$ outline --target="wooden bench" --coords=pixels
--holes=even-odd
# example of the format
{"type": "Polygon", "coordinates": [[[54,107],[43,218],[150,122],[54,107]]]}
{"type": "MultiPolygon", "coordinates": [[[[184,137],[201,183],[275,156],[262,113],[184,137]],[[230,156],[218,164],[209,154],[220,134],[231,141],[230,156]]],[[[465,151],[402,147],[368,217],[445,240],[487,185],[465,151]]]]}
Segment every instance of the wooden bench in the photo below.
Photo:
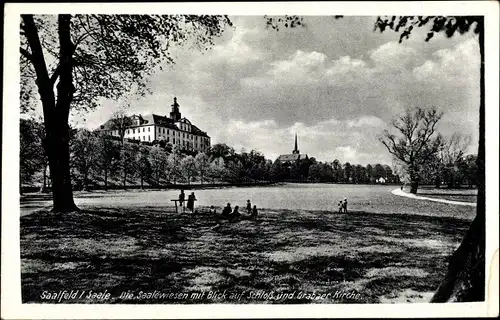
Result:
{"type": "MultiPolygon", "coordinates": [[[[178,213],[178,207],[177,202],[181,202],[180,201],[179,199],[173,199],[169,201],[173,201],[175,204],[175,212],[178,213]]],[[[185,203],[187,203],[187,200],[184,200],[182,204],[182,208],[184,209],[185,208],[184,202],[185,203]]],[[[196,202],[197,200],[198,199],[193,200],[196,202]]],[[[184,210],[183,210],[184,213],[185,210],[184,210]]]]}
{"type": "MultiPolygon", "coordinates": [[[[178,213],[178,205],[177,203],[181,201],[178,199],[172,199],[174,200],[170,200],[173,201],[175,204],[175,212],[178,213]]],[[[182,208],[184,208],[184,204],[186,201],[185,199],[182,204],[182,208]]]]}

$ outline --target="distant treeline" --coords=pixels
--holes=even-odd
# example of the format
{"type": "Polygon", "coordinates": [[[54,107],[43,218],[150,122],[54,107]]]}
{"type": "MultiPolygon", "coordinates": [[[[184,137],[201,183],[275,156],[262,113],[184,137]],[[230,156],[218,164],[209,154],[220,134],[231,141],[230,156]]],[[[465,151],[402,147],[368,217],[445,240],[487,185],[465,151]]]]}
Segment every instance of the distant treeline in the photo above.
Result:
{"type": "MultiPolygon", "coordinates": [[[[291,163],[283,163],[266,159],[263,154],[256,150],[236,152],[233,148],[225,144],[214,144],[207,153],[195,153],[190,150],[172,146],[164,141],[140,142],[117,138],[101,132],[93,132],[83,129],[72,129],[70,136],[70,163],[73,186],[74,190],[85,189],[97,189],[171,187],[190,184],[235,185],[263,183],[273,183],[286,181],[303,182],[372,182],[379,177],[384,177],[391,181],[397,180],[389,166],[374,165],[374,167],[352,166],[348,163],[341,167],[337,160],[330,164],[319,162],[312,158],[291,163]]],[[[21,182],[23,186],[41,185],[45,188],[50,187],[50,175],[43,147],[44,127],[36,121],[21,119],[21,182]]]]}
{"type": "MultiPolygon", "coordinates": [[[[236,152],[233,148],[225,144],[214,144],[207,153],[196,153],[191,150],[171,146],[163,141],[141,142],[118,138],[99,132],[94,132],[83,129],[70,129],[70,163],[73,187],[75,190],[86,189],[147,188],[189,187],[191,183],[202,184],[210,184],[214,186],[285,182],[355,183],[400,183],[400,177],[387,165],[352,165],[348,162],[341,164],[338,159],[331,162],[320,162],[313,158],[292,162],[283,163],[277,160],[273,161],[265,158],[263,154],[256,150],[236,152]]],[[[44,128],[41,123],[31,120],[22,119],[20,126],[20,173],[22,187],[39,186],[46,188],[50,186],[50,174],[43,146],[44,128]]],[[[432,176],[433,183],[436,178],[432,176]]]]}

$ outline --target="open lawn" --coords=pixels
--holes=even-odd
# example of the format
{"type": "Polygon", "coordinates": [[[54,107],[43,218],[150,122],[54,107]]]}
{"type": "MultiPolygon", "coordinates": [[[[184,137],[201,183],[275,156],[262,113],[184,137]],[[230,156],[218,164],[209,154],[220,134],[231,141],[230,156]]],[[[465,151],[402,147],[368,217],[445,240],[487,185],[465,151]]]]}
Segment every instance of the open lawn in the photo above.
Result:
{"type": "MultiPolygon", "coordinates": [[[[59,302],[50,295],[63,290],[75,292],[74,299],[60,301],[66,303],[333,303],[426,302],[445,274],[449,255],[457,248],[467,229],[473,213],[466,219],[442,216],[399,214],[396,207],[392,212],[376,213],[360,210],[343,214],[322,210],[308,210],[260,209],[258,221],[246,220],[232,222],[208,215],[206,207],[199,207],[197,215],[174,213],[171,206],[126,206],[80,204],[81,212],[57,216],[44,209],[21,217],[22,298],[24,303],[59,302]],[[106,291],[109,295],[96,296],[91,293],[106,291]],[[124,298],[123,291],[132,294],[124,298]],[[223,294],[213,297],[215,291],[223,294]]],[[[417,200],[397,197],[396,201],[413,205],[417,200]]],[[[438,204],[426,204],[445,211],[452,206],[438,204]]],[[[469,208],[460,208],[464,214],[469,208]]]]}

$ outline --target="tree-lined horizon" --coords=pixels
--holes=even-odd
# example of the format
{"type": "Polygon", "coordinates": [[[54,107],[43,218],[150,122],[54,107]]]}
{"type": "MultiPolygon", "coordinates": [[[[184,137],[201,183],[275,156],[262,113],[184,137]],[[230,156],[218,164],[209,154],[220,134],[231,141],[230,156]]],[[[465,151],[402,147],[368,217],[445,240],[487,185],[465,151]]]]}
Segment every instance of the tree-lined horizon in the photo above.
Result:
{"type": "MultiPolygon", "coordinates": [[[[205,183],[294,182],[346,183],[361,184],[385,183],[392,184],[407,183],[405,174],[401,176],[397,169],[390,165],[377,163],[362,165],[338,160],[328,161],[318,161],[313,157],[295,162],[282,163],[274,159],[270,159],[257,150],[237,152],[234,148],[223,143],[214,144],[206,153],[197,153],[187,148],[175,147],[163,140],[148,142],[112,136],[100,130],[90,131],[86,129],[71,129],[70,140],[70,171],[74,190],[83,190],[134,187],[139,183],[141,187],[158,187],[170,184],[198,182],[205,183]]],[[[467,140],[458,134],[442,139],[454,148],[446,149],[441,147],[442,153],[453,154],[453,162],[449,156],[432,158],[432,165],[438,167],[447,167],[447,171],[436,171],[434,167],[422,168],[420,179],[422,184],[440,186],[444,183],[450,188],[459,188],[464,185],[474,186],[475,167],[474,163],[475,155],[466,155],[462,152],[467,147],[456,143],[460,140],[467,140]]],[[[44,124],[33,120],[21,119],[21,185],[26,186],[41,185],[42,190],[48,188],[46,157],[43,149],[41,131],[44,124]]]]}

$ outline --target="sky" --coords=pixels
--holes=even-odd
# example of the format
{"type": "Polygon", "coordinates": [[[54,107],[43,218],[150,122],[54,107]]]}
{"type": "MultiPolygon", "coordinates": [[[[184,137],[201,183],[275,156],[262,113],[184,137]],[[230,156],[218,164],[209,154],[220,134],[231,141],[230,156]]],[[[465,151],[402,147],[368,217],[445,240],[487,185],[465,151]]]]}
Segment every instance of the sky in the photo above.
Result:
{"type": "MultiPolygon", "coordinates": [[[[296,133],[300,151],[321,161],[331,162],[335,159],[353,164],[392,164],[392,157],[377,139],[393,118],[408,108],[418,107],[429,108],[433,106],[445,113],[438,126],[438,131],[446,137],[456,132],[471,136],[472,142],[466,153],[476,153],[478,136],[479,84],[479,49],[477,36],[471,33],[447,38],[443,35],[437,35],[429,42],[424,41],[428,28],[416,29],[409,40],[399,44],[399,35],[391,31],[374,32],[373,27],[376,17],[346,17],[337,20],[330,16],[308,16],[304,18],[305,27],[275,30],[266,28],[265,18],[258,16],[231,16],[234,28],[228,28],[211,49],[202,53],[191,48],[173,48],[175,64],[167,66],[149,78],[152,94],[142,98],[134,97],[127,113],[169,115],[173,98],[177,97],[182,115],[211,136],[212,144],[225,143],[239,151],[256,149],[272,160],[293,150],[296,133]]],[[[122,101],[103,100],[100,107],[89,113],[71,118],[74,125],[95,129],[123,105],[122,101]]]]}

